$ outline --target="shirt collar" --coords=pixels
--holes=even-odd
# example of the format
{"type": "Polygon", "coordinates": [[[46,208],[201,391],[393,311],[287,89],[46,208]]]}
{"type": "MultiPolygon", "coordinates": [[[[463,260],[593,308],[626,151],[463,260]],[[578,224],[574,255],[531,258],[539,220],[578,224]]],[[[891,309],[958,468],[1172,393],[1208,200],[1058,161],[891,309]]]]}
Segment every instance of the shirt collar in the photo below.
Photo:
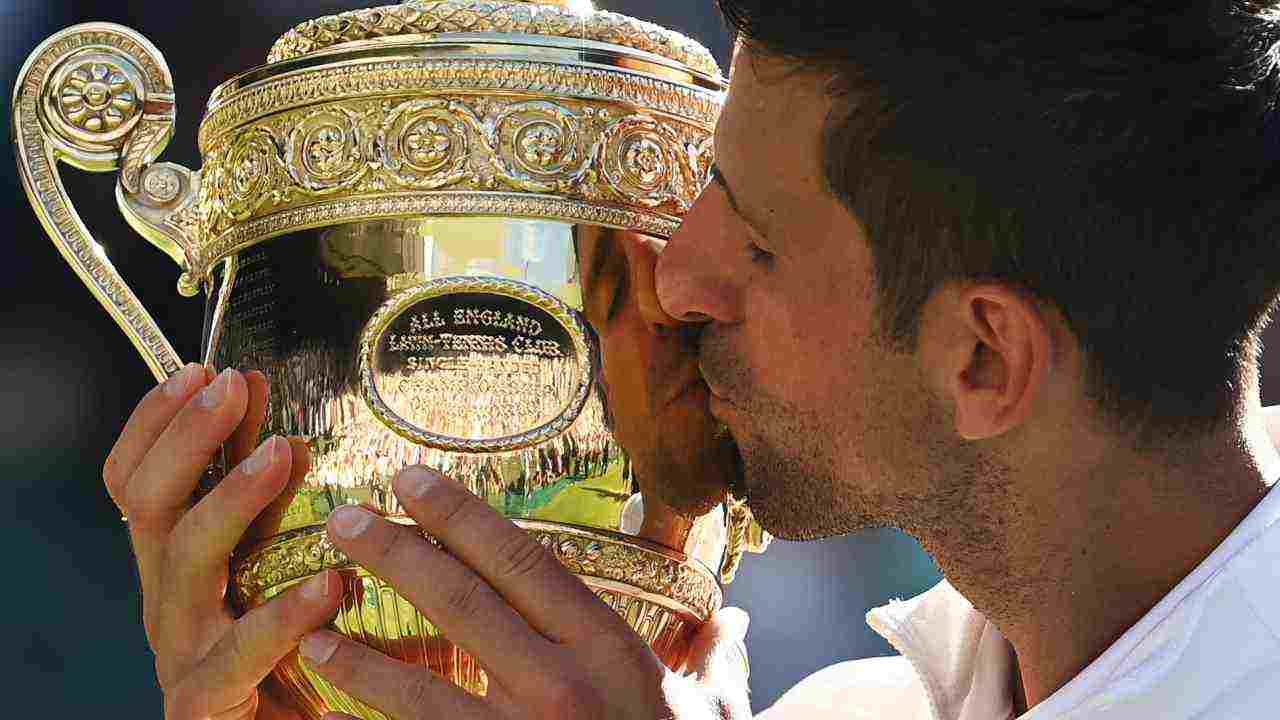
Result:
{"type": "MultiPolygon", "coordinates": [[[[912,664],[926,693],[935,720],[970,720],[1012,717],[1013,650],[996,628],[945,580],[923,594],[868,611],[866,622],[912,664]]],[[[1241,552],[1267,531],[1280,526],[1280,490],[1269,493],[1200,565],[1075,678],[1022,716],[1022,720],[1044,720],[1088,714],[1127,695],[1139,694],[1171,668],[1195,630],[1216,576],[1241,552]]]]}

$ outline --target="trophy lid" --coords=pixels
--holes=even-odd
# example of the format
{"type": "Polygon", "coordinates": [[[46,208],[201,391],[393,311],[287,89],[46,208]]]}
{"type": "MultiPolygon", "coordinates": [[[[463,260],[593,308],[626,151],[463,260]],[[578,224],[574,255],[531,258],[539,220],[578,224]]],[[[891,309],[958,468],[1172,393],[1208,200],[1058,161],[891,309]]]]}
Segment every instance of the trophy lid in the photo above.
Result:
{"type": "Polygon", "coordinates": [[[414,35],[438,35],[446,33],[516,33],[548,37],[574,38],[611,44],[657,55],[676,62],[688,69],[713,77],[720,76],[720,69],[711,53],[699,43],[677,32],[620,14],[595,10],[590,0],[409,0],[401,4],[350,11],[301,23],[279,39],[269,52],[268,63],[284,61],[354,42],[414,35]]]}
{"type": "Polygon", "coordinates": [[[351,11],[302,23],[283,36],[270,52],[268,63],[230,80],[214,90],[198,134],[203,161],[197,199],[176,211],[164,222],[181,231],[187,271],[179,286],[190,292],[218,262],[264,240],[302,230],[360,221],[435,216],[501,217],[590,224],[670,237],[709,178],[713,132],[728,86],[708,49],[675,31],[611,12],[595,11],[588,0],[412,0],[401,4],[351,11]]]}

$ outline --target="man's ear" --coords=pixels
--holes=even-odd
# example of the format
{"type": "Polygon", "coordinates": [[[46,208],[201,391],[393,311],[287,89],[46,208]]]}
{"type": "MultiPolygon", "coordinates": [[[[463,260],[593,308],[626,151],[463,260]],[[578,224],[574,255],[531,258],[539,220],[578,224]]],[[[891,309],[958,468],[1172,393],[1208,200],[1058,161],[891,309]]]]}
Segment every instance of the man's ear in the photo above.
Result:
{"type": "Polygon", "coordinates": [[[930,331],[933,337],[925,340],[932,346],[934,378],[953,406],[957,434],[968,440],[989,439],[1003,434],[1025,422],[1031,413],[1037,399],[1046,389],[1052,364],[1053,337],[1042,308],[1029,294],[1009,286],[993,282],[948,289],[942,293],[930,331]]]}

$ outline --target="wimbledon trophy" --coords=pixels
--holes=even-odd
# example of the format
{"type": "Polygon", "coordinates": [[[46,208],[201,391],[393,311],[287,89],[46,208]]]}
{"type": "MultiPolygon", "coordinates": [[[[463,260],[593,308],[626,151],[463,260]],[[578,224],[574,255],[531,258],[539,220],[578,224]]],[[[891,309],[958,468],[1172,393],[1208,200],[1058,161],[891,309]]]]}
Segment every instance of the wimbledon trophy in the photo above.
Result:
{"type": "MultiPolygon", "coordinates": [[[[486,692],[484,671],[387,586],[347,559],[326,540],[323,522],[337,505],[363,502],[409,524],[390,491],[391,476],[406,464],[429,464],[464,484],[534,536],[649,642],[668,666],[681,666],[693,631],[723,602],[716,572],[729,582],[744,550],[763,550],[768,538],[734,500],[698,518],[681,518],[649,491],[691,469],[714,468],[727,443],[695,402],[668,413],[665,390],[697,382],[696,361],[666,337],[644,348],[603,324],[626,286],[625,242],[670,236],[708,178],[712,132],[727,86],[712,56],[696,42],[658,26],[566,1],[446,0],[370,8],[303,23],[278,40],[264,64],[216,88],[200,127],[201,170],[155,161],[175,128],[175,102],[170,72],[156,47],[128,28],[96,22],[63,30],[35,49],[16,82],[13,129],[21,177],[31,203],[60,252],[127,334],[160,380],[182,367],[175,352],[78,217],[59,177],[58,160],[89,171],[119,170],[116,197],[131,226],[181,265],[180,293],[206,296],[202,362],[264,371],[272,386],[266,432],[305,437],[313,454],[306,480],[265,512],[231,561],[232,599],[241,611],[257,606],[325,568],[337,568],[347,585],[334,629],[400,659],[426,665],[474,693],[486,692]]],[[[330,709],[383,717],[310,672],[294,655],[274,675],[310,718],[330,709]]],[[[227,468],[215,465],[201,488],[205,493],[227,468]]]]}

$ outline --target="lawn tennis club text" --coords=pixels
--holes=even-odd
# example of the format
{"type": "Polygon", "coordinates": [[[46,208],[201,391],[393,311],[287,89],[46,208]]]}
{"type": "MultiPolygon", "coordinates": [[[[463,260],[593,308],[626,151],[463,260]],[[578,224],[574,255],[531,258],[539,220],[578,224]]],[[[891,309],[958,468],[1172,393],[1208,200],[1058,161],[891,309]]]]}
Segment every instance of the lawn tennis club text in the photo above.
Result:
{"type": "Polygon", "coordinates": [[[405,359],[408,369],[434,369],[436,363],[430,355],[449,353],[517,354],[549,358],[563,357],[564,353],[558,341],[538,337],[545,332],[542,323],[532,318],[516,313],[490,309],[472,308],[455,308],[450,319],[438,311],[423,312],[409,316],[408,334],[390,333],[387,339],[387,350],[392,352],[424,353],[428,356],[411,355],[405,359]],[[453,332],[435,332],[444,328],[460,329],[469,327],[507,330],[510,336],[453,332]]]}

